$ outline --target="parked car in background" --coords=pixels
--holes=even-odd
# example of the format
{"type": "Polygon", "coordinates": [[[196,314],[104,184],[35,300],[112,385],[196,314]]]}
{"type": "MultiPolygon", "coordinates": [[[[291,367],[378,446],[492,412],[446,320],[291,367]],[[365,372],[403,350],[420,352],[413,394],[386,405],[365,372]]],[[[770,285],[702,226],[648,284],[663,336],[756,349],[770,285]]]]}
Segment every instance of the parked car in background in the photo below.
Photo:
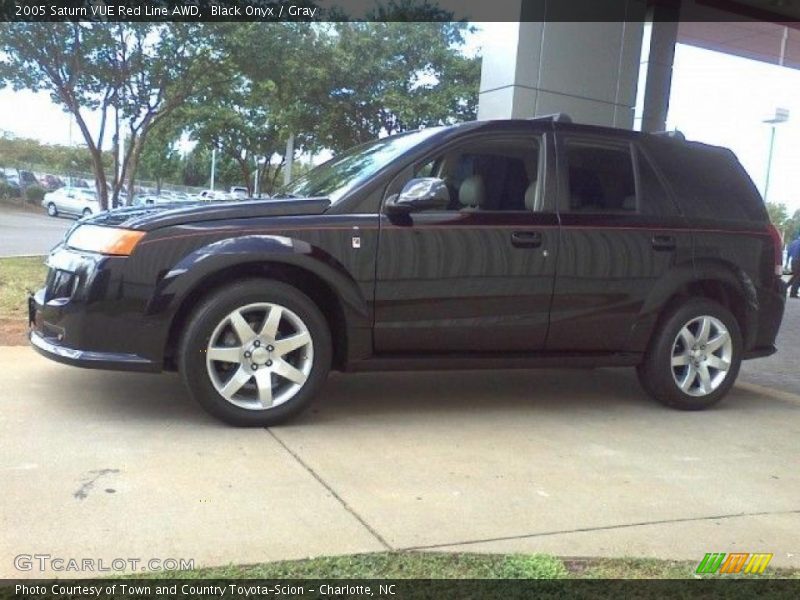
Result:
{"type": "Polygon", "coordinates": [[[12,188],[14,194],[18,195],[20,192],[20,188],[18,175],[14,172],[9,169],[7,170],[3,170],[0,174],[0,179],[6,183],[6,185],[12,188]]]}
{"type": "Polygon", "coordinates": [[[172,192],[162,191],[161,194],[138,194],[132,201],[131,206],[161,206],[174,205],[179,206],[199,202],[199,199],[180,192],[172,192]]]}
{"type": "Polygon", "coordinates": [[[20,187],[25,188],[35,185],[40,185],[39,181],[36,177],[31,171],[25,170],[18,170],[19,178],[20,187]]]}
{"type": "Polygon", "coordinates": [[[195,195],[196,199],[212,201],[228,200],[229,198],[225,192],[214,190],[207,189],[203,190],[195,195]]]}
{"type": "Polygon", "coordinates": [[[229,194],[232,199],[247,199],[250,195],[247,188],[243,186],[232,186],[229,190],[229,194]]]}
{"type": "Polygon", "coordinates": [[[95,191],[85,188],[62,187],[54,191],[46,193],[42,201],[42,205],[46,210],[48,215],[54,217],[62,215],[82,217],[86,217],[101,212],[101,208],[95,191]]]}
{"type": "Polygon", "coordinates": [[[54,175],[48,174],[44,174],[39,180],[41,186],[47,191],[53,191],[64,186],[64,182],[58,177],[54,175]]]}
{"type": "Polygon", "coordinates": [[[77,177],[66,177],[66,187],[75,188],[91,188],[87,180],[77,177]]]}

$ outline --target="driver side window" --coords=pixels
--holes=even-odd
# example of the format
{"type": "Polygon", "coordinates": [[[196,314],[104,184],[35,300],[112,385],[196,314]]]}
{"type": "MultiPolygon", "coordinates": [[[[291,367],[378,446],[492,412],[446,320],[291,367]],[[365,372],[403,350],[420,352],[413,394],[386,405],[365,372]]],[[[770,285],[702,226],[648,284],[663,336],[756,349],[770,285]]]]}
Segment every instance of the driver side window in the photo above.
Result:
{"type": "Polygon", "coordinates": [[[475,142],[448,150],[417,165],[414,171],[414,177],[436,177],[443,180],[449,192],[450,200],[446,210],[455,211],[533,211],[541,209],[541,195],[539,181],[539,145],[536,139],[519,139],[515,140],[491,140],[475,142]]]}

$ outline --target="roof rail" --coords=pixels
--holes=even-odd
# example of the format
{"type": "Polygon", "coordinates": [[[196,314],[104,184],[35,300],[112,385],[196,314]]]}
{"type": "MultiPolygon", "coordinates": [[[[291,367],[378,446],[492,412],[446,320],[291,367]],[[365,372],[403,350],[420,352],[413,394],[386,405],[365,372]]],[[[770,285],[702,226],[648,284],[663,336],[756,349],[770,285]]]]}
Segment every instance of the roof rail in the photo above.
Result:
{"type": "Polygon", "coordinates": [[[667,131],[652,132],[652,134],[660,137],[664,137],[672,139],[683,142],[687,140],[683,133],[676,129],[677,130],[667,131]]]}
{"type": "Polygon", "coordinates": [[[533,117],[529,120],[538,121],[547,121],[567,123],[571,123],[573,122],[570,116],[565,113],[555,113],[553,114],[545,115],[533,117]]]}

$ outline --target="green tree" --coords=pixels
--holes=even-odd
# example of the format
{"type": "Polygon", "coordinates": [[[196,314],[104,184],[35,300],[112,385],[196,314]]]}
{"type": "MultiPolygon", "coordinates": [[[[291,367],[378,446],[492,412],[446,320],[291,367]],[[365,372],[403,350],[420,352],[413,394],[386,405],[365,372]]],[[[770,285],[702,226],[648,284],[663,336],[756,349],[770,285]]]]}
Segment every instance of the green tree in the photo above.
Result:
{"type": "MultiPolygon", "coordinates": [[[[282,23],[250,23],[230,32],[223,42],[236,68],[253,82],[270,82],[270,91],[260,99],[269,107],[270,123],[282,145],[293,134],[297,152],[312,151],[327,148],[338,151],[379,136],[421,127],[475,119],[480,73],[480,59],[464,55],[464,39],[471,26],[463,23],[441,22],[339,22],[326,24],[282,23]]],[[[424,3],[404,1],[388,3],[384,8],[394,17],[416,13],[413,9],[432,10],[424,3]]]]}
{"type": "Polygon", "coordinates": [[[480,70],[480,59],[466,57],[463,53],[464,36],[470,28],[467,24],[442,22],[409,23],[399,22],[374,22],[370,23],[336,23],[327,42],[331,47],[327,81],[329,93],[325,114],[318,132],[323,146],[338,150],[376,138],[382,134],[393,134],[401,131],[474,119],[476,115],[480,70]]]}
{"type": "MultiPolygon", "coordinates": [[[[46,170],[55,174],[66,175],[78,171],[83,172],[92,170],[91,158],[85,146],[71,146],[44,144],[36,140],[24,138],[6,137],[0,137],[0,165],[21,168],[29,166],[46,170]]],[[[113,158],[110,152],[104,152],[102,159],[104,165],[108,170],[113,164],[113,158]]]]}
{"type": "Polygon", "coordinates": [[[800,210],[796,210],[790,218],[787,218],[783,225],[784,239],[787,243],[792,240],[800,234],[800,210]]]}
{"type": "Polygon", "coordinates": [[[269,98],[271,86],[269,82],[254,83],[243,76],[239,77],[224,90],[215,90],[207,97],[200,97],[181,112],[181,118],[187,123],[189,134],[202,145],[217,149],[219,154],[232,160],[239,167],[239,183],[246,186],[249,193],[253,193],[254,177],[262,178],[263,171],[269,168],[269,159],[282,149],[275,118],[272,113],[269,98]]]}
{"type": "MultiPolygon", "coordinates": [[[[211,155],[211,149],[198,143],[194,149],[183,158],[181,168],[183,185],[198,187],[210,187],[211,155]]],[[[227,156],[218,153],[216,158],[215,189],[224,189],[239,182],[240,172],[237,164],[227,156]]]]}
{"type": "Polygon", "coordinates": [[[124,181],[133,190],[139,160],[151,129],[204,87],[218,72],[215,66],[225,61],[214,45],[213,24],[168,23],[7,23],[0,25],[0,85],[49,92],[53,100],[71,114],[83,136],[90,155],[99,198],[103,208],[109,205],[108,183],[112,189],[111,204],[115,205],[124,181]],[[119,139],[125,138],[125,153],[109,183],[105,172],[102,151],[110,129],[112,140],[112,153],[116,156],[119,139]],[[90,128],[88,116],[92,110],[99,114],[99,125],[95,131],[90,128]]]}
{"type": "Polygon", "coordinates": [[[774,226],[780,230],[782,230],[786,224],[788,217],[787,209],[784,203],[766,202],[766,206],[770,221],[774,226]]]}
{"type": "Polygon", "coordinates": [[[181,134],[174,121],[164,121],[153,128],[143,145],[143,149],[139,161],[141,178],[155,181],[158,194],[165,180],[176,182],[180,176],[181,158],[176,146],[181,134]]]}

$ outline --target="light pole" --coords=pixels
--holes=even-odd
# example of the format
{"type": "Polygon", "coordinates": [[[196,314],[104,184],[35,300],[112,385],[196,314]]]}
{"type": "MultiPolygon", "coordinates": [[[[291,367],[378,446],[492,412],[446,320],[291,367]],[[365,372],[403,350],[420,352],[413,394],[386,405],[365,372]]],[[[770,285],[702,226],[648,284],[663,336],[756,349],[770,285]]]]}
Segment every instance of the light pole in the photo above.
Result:
{"type": "Polygon", "coordinates": [[[770,180],[775,138],[776,126],[789,120],[789,110],[782,108],[776,108],[774,116],[764,120],[762,122],[771,125],[770,142],[768,156],[767,169],[764,188],[764,201],[768,201],[768,195],[770,180]]]}
{"type": "Polygon", "coordinates": [[[210,183],[210,187],[211,191],[214,191],[215,187],[216,158],[216,149],[214,146],[212,149],[211,166],[210,183]]]}

